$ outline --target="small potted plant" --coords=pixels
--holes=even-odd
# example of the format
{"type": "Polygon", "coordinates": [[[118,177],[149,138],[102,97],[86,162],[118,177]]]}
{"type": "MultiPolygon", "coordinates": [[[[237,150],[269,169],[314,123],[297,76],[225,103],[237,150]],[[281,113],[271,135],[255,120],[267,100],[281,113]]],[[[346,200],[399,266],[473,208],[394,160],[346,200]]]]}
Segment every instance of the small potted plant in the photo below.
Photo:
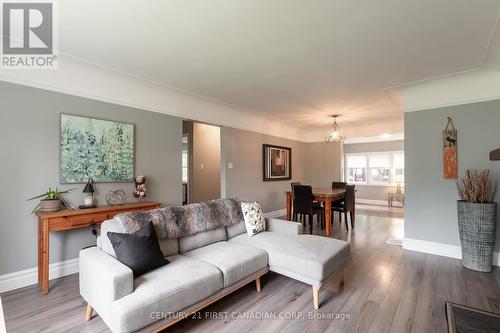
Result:
{"type": "Polygon", "coordinates": [[[67,208],[71,208],[68,202],[63,198],[63,194],[65,194],[73,190],[75,188],[63,191],[58,191],[58,189],[53,190],[49,187],[47,192],[28,199],[26,200],[28,201],[36,199],[40,199],[40,203],[33,209],[32,214],[33,214],[39,211],[46,212],[51,212],[60,210],[62,205],[67,208]]]}
{"type": "Polygon", "coordinates": [[[497,203],[493,201],[496,193],[497,182],[492,175],[489,170],[478,171],[476,170],[467,170],[465,176],[457,180],[457,187],[461,200],[457,200],[459,234],[462,252],[462,262],[463,266],[472,270],[483,272],[490,272],[492,268],[493,252],[495,244],[497,208],[497,203]]]}

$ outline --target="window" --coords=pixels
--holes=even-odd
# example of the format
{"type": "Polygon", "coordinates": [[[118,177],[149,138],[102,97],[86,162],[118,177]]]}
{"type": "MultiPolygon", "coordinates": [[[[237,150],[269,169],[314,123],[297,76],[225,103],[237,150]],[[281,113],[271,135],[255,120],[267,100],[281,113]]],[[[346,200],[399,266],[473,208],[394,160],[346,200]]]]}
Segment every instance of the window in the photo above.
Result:
{"type": "Polygon", "coordinates": [[[188,152],[188,135],[183,135],[182,142],[182,180],[183,184],[187,184],[188,180],[188,170],[189,165],[188,152]]]}
{"type": "Polygon", "coordinates": [[[347,155],[347,176],[346,178],[348,183],[367,183],[367,155],[347,155]]]}
{"type": "Polygon", "coordinates": [[[182,151],[182,181],[183,183],[187,183],[188,181],[188,152],[186,151],[182,151]]]}
{"type": "Polygon", "coordinates": [[[393,164],[394,170],[394,183],[399,183],[403,184],[404,182],[404,154],[402,153],[398,153],[394,154],[393,164]]]}
{"type": "Polygon", "coordinates": [[[375,154],[373,155],[368,155],[369,179],[369,183],[374,184],[378,184],[389,185],[391,182],[391,162],[392,156],[389,154],[375,154]]]}
{"type": "Polygon", "coordinates": [[[379,153],[346,154],[346,181],[349,183],[375,185],[388,185],[404,184],[404,152],[381,152],[379,153]]]}

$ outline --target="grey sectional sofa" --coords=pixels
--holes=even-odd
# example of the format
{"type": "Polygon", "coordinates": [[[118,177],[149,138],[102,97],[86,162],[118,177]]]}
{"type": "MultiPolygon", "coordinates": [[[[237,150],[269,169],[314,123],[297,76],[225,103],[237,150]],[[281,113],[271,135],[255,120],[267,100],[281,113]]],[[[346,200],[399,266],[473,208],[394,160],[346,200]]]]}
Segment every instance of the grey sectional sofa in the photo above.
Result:
{"type": "Polygon", "coordinates": [[[102,224],[96,247],[84,249],[80,252],[80,293],[88,304],[86,319],[90,319],[95,311],[110,328],[113,332],[158,331],[184,318],[254,280],[260,292],[260,277],[270,270],[313,286],[313,307],[319,309],[319,288],[338,272],[343,283],[342,269],[349,256],[349,244],[343,241],[319,236],[302,235],[302,224],[270,218],[266,220],[266,230],[249,238],[243,222],[231,226],[203,232],[186,238],[160,240],[160,247],[170,263],[134,279],[132,270],[115,259],[115,254],[109,240],[106,235],[108,231],[122,232],[120,224],[116,219],[106,221],[102,224]]]}

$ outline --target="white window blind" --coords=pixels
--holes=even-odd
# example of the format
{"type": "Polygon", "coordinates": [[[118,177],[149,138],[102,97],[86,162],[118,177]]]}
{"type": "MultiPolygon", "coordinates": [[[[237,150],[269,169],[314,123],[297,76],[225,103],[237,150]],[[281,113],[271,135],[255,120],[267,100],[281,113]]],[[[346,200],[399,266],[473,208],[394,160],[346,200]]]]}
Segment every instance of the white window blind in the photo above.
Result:
{"type": "Polygon", "coordinates": [[[363,155],[348,155],[347,158],[347,162],[348,168],[366,168],[367,166],[367,157],[363,155]]]}
{"type": "Polygon", "coordinates": [[[404,154],[400,153],[396,153],[398,154],[394,154],[394,168],[397,169],[404,169],[404,154]]]}
{"type": "Polygon", "coordinates": [[[391,166],[391,155],[387,155],[383,154],[385,155],[369,155],[369,167],[372,168],[390,168],[391,166]]]}
{"type": "Polygon", "coordinates": [[[367,153],[345,154],[345,178],[347,182],[354,183],[372,185],[376,185],[393,186],[397,184],[404,184],[404,152],[378,152],[374,153],[367,153]]]}

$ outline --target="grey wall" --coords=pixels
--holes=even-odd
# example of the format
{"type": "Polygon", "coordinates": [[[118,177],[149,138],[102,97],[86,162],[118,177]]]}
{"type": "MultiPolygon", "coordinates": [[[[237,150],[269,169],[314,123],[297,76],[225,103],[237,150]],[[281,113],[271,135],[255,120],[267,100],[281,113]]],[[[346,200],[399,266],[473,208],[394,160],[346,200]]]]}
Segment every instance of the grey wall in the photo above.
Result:
{"type": "Polygon", "coordinates": [[[263,143],[291,147],[292,149],[292,173],[293,181],[299,181],[306,182],[306,175],[305,171],[306,159],[306,144],[299,142],[275,137],[231,128],[224,128],[222,140],[225,154],[224,172],[226,176],[226,197],[237,197],[244,200],[257,200],[262,204],[264,212],[268,212],[283,209],[285,206],[285,191],[289,190],[290,186],[290,181],[278,181],[264,182],[262,173],[263,163],[263,143]],[[227,169],[227,163],[233,162],[233,169],[227,169]]]}
{"type": "MultiPolygon", "coordinates": [[[[458,153],[459,175],[463,175],[466,169],[483,169],[488,168],[500,174],[500,161],[489,161],[489,151],[500,147],[500,100],[477,103],[409,113],[405,113],[405,179],[407,202],[405,213],[405,237],[415,239],[454,245],[459,245],[456,207],[457,193],[455,181],[443,179],[442,154],[442,132],[446,124],[446,117],[451,116],[458,132],[458,153]]],[[[496,250],[500,250],[500,224],[497,228],[496,250]]]]}
{"type": "MultiPolygon", "coordinates": [[[[176,205],[182,202],[181,166],[182,134],[183,130],[182,119],[166,115],[38,89],[0,82],[0,168],[3,189],[0,196],[0,275],[34,267],[37,263],[37,220],[29,214],[37,202],[25,202],[27,198],[43,192],[51,185],[62,189],[78,187],[66,197],[74,205],[82,204],[83,196],[83,184],[71,185],[60,185],[58,165],[60,113],[67,113],[131,123],[135,124],[136,144],[135,148],[136,174],[143,174],[147,176],[148,199],[158,201],[166,205],[176,205]]],[[[329,182],[340,177],[340,149],[337,145],[309,144],[231,128],[224,128],[220,139],[224,154],[216,159],[233,163],[234,169],[227,169],[227,163],[223,163],[219,180],[225,187],[225,196],[261,201],[265,213],[285,208],[285,192],[290,188],[290,181],[262,182],[262,144],[266,143],[292,147],[292,166],[293,180],[320,186],[328,186],[329,182]]],[[[96,244],[88,229],[51,234],[50,263],[76,258],[81,247],[96,244]]],[[[115,184],[96,184],[98,204],[105,204],[104,195],[111,189],[123,189],[132,202],[133,183],[115,184]]]]}
{"type": "Polygon", "coordinates": [[[306,177],[308,182],[314,187],[330,187],[332,181],[341,181],[341,145],[332,143],[328,144],[323,142],[318,142],[316,143],[308,143],[306,146],[306,156],[307,160],[306,177]]]}
{"type": "MultiPolygon", "coordinates": [[[[29,214],[36,202],[26,202],[27,198],[47,190],[48,186],[57,186],[61,188],[77,187],[79,189],[67,197],[72,204],[81,204],[83,199],[83,184],[59,186],[58,158],[60,113],[68,113],[127,122],[135,124],[136,144],[135,149],[136,173],[147,175],[148,199],[160,201],[165,204],[180,204],[182,199],[181,170],[181,148],[182,124],[180,119],[165,115],[47,91],[0,82],[0,123],[2,127],[0,134],[0,173],[2,177],[2,190],[0,196],[0,275],[33,267],[37,265],[37,219],[29,214]]],[[[50,263],[76,258],[80,249],[95,242],[88,229],[51,234],[50,263]]],[[[104,196],[109,189],[122,189],[128,194],[129,202],[133,200],[132,194],[133,184],[96,184],[98,203],[105,204],[104,196]]]]}
{"type": "MultiPolygon", "coordinates": [[[[379,152],[394,151],[404,151],[404,141],[400,141],[395,141],[379,142],[367,143],[345,144],[344,147],[344,154],[353,153],[379,152]]],[[[387,200],[387,193],[396,191],[396,186],[380,186],[358,185],[356,187],[357,191],[356,196],[357,199],[382,200],[387,200]]]]}

